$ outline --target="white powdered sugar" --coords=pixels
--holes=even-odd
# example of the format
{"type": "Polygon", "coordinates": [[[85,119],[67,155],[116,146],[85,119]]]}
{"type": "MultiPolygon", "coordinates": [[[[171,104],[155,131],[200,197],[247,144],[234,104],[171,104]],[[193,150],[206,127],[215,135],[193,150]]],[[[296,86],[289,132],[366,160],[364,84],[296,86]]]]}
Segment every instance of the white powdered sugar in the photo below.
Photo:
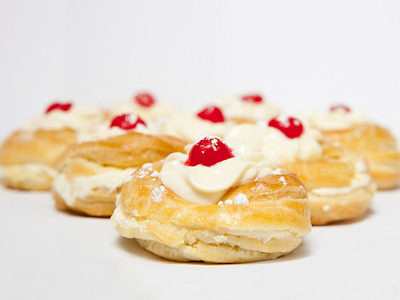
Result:
{"type": "Polygon", "coordinates": [[[161,200],[163,194],[165,191],[165,187],[161,185],[158,189],[157,187],[153,189],[152,194],[152,201],[157,203],[161,202],[162,198],[161,200]]]}

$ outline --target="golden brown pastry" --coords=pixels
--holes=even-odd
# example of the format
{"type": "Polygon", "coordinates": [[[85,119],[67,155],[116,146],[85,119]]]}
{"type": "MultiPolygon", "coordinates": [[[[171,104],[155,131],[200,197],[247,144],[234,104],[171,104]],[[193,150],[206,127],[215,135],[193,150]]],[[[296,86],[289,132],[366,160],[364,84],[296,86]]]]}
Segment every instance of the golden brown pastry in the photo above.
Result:
{"type": "Polygon", "coordinates": [[[363,215],[367,210],[374,195],[375,185],[371,180],[366,163],[362,157],[340,146],[335,146],[322,140],[319,132],[306,127],[296,118],[282,116],[273,119],[263,125],[259,124],[256,126],[249,124],[238,125],[227,134],[226,140],[230,145],[234,145],[239,149],[259,149],[265,157],[277,163],[279,167],[291,172],[298,174],[308,190],[311,213],[311,221],[313,225],[323,225],[331,222],[355,218],[363,215]]]}
{"type": "Polygon", "coordinates": [[[400,154],[396,140],[390,131],[380,126],[366,121],[364,117],[360,114],[343,105],[333,106],[329,112],[310,113],[304,117],[310,125],[321,130],[322,134],[332,142],[338,143],[351,150],[365,157],[369,165],[370,172],[373,179],[376,182],[378,189],[390,189],[398,187],[400,183],[400,154]]]}
{"type": "Polygon", "coordinates": [[[76,135],[79,128],[84,128],[102,120],[102,111],[74,106],[70,103],[54,103],[48,107],[45,114],[27,123],[19,130],[10,135],[3,144],[0,149],[0,163],[3,179],[3,184],[10,188],[26,190],[49,190],[53,179],[56,174],[55,165],[60,154],[65,150],[67,146],[76,142],[76,135]]]}
{"type": "Polygon", "coordinates": [[[310,230],[310,219],[306,189],[295,174],[283,172],[274,174],[274,165],[257,152],[236,155],[222,140],[216,137],[205,137],[192,146],[189,154],[173,153],[163,161],[150,164],[139,168],[124,185],[112,218],[113,225],[122,236],[135,239],[141,247],[159,256],[176,261],[201,261],[215,263],[245,262],[272,259],[289,253],[299,246],[303,238],[310,230]]]}
{"type": "Polygon", "coordinates": [[[57,168],[59,173],[53,183],[53,194],[57,208],[66,208],[73,211],[93,216],[110,216],[115,208],[115,200],[125,179],[137,168],[144,164],[165,158],[169,153],[182,151],[185,143],[179,139],[168,136],[148,134],[134,130],[139,123],[145,124],[143,120],[136,118],[131,127],[132,115],[122,115],[116,117],[112,122],[119,120],[119,125],[108,129],[110,137],[81,143],[73,145],[66,150],[60,159],[57,168]]]}

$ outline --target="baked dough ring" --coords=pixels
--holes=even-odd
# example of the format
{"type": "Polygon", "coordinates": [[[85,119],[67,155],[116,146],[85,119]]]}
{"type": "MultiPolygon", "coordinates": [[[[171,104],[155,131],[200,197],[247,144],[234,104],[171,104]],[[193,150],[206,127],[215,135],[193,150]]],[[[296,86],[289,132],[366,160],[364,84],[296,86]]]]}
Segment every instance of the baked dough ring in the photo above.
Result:
{"type": "Polygon", "coordinates": [[[40,130],[33,132],[21,131],[17,131],[7,138],[0,149],[0,163],[3,175],[3,184],[10,188],[26,190],[49,190],[53,179],[56,173],[54,168],[58,158],[68,145],[75,143],[76,139],[76,132],[67,128],[62,130],[40,130]]]}
{"type": "Polygon", "coordinates": [[[400,154],[396,140],[389,130],[374,124],[368,123],[364,123],[345,130],[322,131],[323,135],[330,139],[333,142],[337,142],[341,144],[345,147],[354,151],[365,157],[368,161],[371,175],[373,179],[377,184],[378,189],[390,189],[398,187],[400,183],[400,154]]]}
{"type": "Polygon", "coordinates": [[[332,145],[328,143],[322,143],[322,155],[320,159],[311,161],[299,161],[282,164],[281,167],[287,170],[298,174],[301,179],[309,191],[309,199],[311,214],[311,221],[313,225],[324,225],[328,223],[355,218],[364,215],[368,208],[375,192],[375,184],[369,179],[369,175],[363,158],[357,154],[342,147],[332,145]]]}
{"type": "Polygon", "coordinates": [[[183,151],[185,143],[179,139],[163,135],[157,136],[134,132],[98,141],[87,142],[73,145],[67,149],[60,159],[58,166],[59,174],[53,182],[53,194],[57,207],[61,209],[67,208],[73,211],[93,216],[111,216],[114,210],[116,198],[125,179],[138,167],[146,163],[156,161],[164,158],[170,153],[183,151]]]}
{"type": "Polygon", "coordinates": [[[310,217],[306,190],[296,175],[292,173],[283,173],[279,175],[271,175],[243,185],[230,189],[221,200],[232,199],[240,193],[246,195],[249,201],[249,205],[202,205],[184,200],[162,184],[159,178],[150,176],[153,171],[159,172],[162,166],[162,162],[156,162],[150,167],[138,169],[128,182],[124,184],[117,206],[112,217],[112,222],[119,233],[123,236],[129,238],[135,238],[140,246],[157,255],[175,261],[202,261],[214,263],[224,263],[245,262],[272,259],[289,253],[299,246],[304,236],[310,232],[310,217]]]}

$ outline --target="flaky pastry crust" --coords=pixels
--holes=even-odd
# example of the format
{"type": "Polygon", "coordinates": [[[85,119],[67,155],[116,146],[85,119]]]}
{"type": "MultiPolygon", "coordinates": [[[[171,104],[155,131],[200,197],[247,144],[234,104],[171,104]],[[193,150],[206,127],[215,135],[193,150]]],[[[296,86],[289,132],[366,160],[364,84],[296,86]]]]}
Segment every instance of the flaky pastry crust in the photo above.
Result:
{"type": "Polygon", "coordinates": [[[335,146],[329,143],[324,142],[321,144],[323,150],[321,158],[317,160],[307,161],[298,161],[282,164],[281,167],[291,172],[298,174],[308,190],[311,213],[311,221],[313,225],[323,225],[337,221],[346,220],[359,217],[365,214],[371,202],[375,192],[375,184],[369,180],[365,184],[348,188],[352,186],[352,181],[358,176],[363,173],[358,169],[357,165],[365,165],[364,159],[359,155],[340,146],[335,146]],[[318,193],[319,189],[331,189],[332,193],[318,193]],[[334,193],[335,189],[337,189],[338,193],[334,193]]]}
{"type": "Polygon", "coordinates": [[[93,216],[110,216],[114,210],[116,198],[120,191],[120,187],[123,182],[112,188],[100,186],[89,189],[87,193],[77,196],[72,199],[66,199],[60,191],[59,186],[60,179],[67,183],[73,191],[79,187],[72,185],[75,179],[84,180],[89,186],[89,181],[95,176],[112,172],[117,172],[129,169],[134,169],[146,163],[157,161],[164,158],[172,152],[182,152],[186,143],[176,138],[163,135],[156,136],[135,132],[125,134],[99,141],[94,141],[77,144],[70,146],[63,154],[60,159],[57,167],[59,174],[55,180],[52,190],[56,205],[60,209],[68,208],[69,210],[93,216]]]}
{"type": "Polygon", "coordinates": [[[76,142],[76,134],[74,130],[65,129],[63,130],[40,130],[33,132],[17,131],[7,138],[0,149],[0,164],[3,172],[3,184],[10,188],[29,190],[49,190],[55,173],[54,168],[58,158],[67,146],[76,142]]]}
{"type": "Polygon", "coordinates": [[[336,142],[341,144],[345,147],[358,153],[366,158],[368,162],[372,178],[376,182],[378,189],[390,189],[398,187],[400,183],[400,154],[396,140],[389,130],[375,124],[367,123],[363,123],[346,130],[326,131],[322,131],[323,135],[330,139],[332,142],[336,142]]]}
{"type": "Polygon", "coordinates": [[[296,175],[292,173],[283,173],[279,175],[271,175],[231,189],[224,195],[221,201],[232,199],[241,193],[247,196],[250,204],[246,205],[223,204],[203,205],[184,200],[163,185],[158,177],[150,176],[150,172],[159,172],[162,166],[162,162],[155,162],[149,170],[142,168],[136,171],[128,182],[124,184],[117,206],[112,217],[112,222],[119,233],[123,236],[129,238],[135,238],[140,246],[157,255],[175,261],[202,261],[214,263],[222,263],[245,262],[272,259],[289,253],[300,245],[302,239],[310,230],[310,217],[306,190],[296,175]],[[162,192],[155,198],[155,191],[162,192]]]}

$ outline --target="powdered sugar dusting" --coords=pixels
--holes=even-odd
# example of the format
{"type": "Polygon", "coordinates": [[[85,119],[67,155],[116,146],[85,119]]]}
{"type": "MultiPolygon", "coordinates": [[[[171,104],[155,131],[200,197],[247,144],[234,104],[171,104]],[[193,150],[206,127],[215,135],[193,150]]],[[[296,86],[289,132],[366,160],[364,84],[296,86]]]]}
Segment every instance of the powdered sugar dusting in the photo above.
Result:
{"type": "Polygon", "coordinates": [[[245,195],[241,193],[237,195],[234,199],[234,204],[237,205],[249,205],[249,201],[246,195],[245,195]]]}
{"type": "Polygon", "coordinates": [[[286,179],[284,177],[280,177],[279,180],[280,181],[282,182],[285,187],[287,184],[286,179]]]}
{"type": "Polygon", "coordinates": [[[163,193],[165,192],[165,188],[162,184],[159,188],[157,187],[152,190],[152,201],[157,203],[161,202],[163,193]]]}

